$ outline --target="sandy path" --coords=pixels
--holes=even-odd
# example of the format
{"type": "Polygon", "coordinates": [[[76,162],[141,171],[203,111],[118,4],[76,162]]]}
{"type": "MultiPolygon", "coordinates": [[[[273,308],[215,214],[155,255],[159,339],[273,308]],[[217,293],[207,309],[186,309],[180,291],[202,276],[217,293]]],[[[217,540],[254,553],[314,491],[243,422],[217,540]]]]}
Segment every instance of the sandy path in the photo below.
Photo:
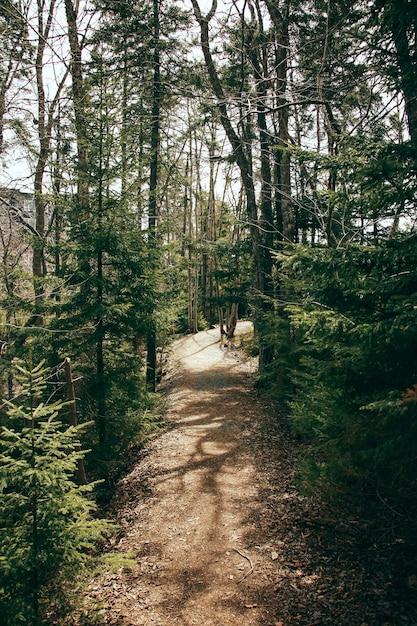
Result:
{"type": "MultiPolygon", "coordinates": [[[[151,452],[124,482],[126,506],[118,512],[124,533],[120,545],[127,550],[135,550],[138,554],[138,568],[108,581],[114,592],[111,604],[103,612],[103,620],[119,618],[117,623],[138,625],[157,624],[161,626],[198,624],[221,626],[244,624],[249,626],[261,623],[261,610],[254,598],[251,587],[256,559],[252,547],[247,546],[244,539],[257,493],[255,468],[248,444],[258,409],[249,395],[251,362],[240,359],[234,349],[221,347],[218,328],[183,338],[175,345],[175,366],[170,376],[167,420],[172,427],[154,441],[151,452]],[[143,483],[147,475],[148,494],[143,498],[143,483]],[[139,491],[136,505],[132,506],[132,492],[139,491]]],[[[241,322],[238,333],[250,331],[250,324],[241,322]]]]}

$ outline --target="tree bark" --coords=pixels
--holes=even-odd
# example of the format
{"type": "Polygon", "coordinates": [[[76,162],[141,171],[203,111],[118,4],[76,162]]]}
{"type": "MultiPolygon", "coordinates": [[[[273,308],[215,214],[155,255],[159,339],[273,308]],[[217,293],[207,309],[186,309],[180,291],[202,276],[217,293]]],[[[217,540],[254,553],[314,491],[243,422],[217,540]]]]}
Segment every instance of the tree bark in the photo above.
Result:
{"type": "Polygon", "coordinates": [[[35,64],[36,70],[37,100],[37,124],[39,144],[39,151],[34,180],[35,228],[37,234],[34,241],[32,261],[32,268],[35,298],[33,324],[39,326],[43,325],[42,304],[44,297],[44,287],[43,280],[45,273],[44,249],[45,245],[45,205],[43,191],[43,179],[50,150],[52,123],[54,110],[47,112],[44,79],[44,54],[51,28],[55,5],[55,0],[50,1],[45,24],[43,12],[43,3],[38,0],[37,6],[38,14],[38,40],[35,64]]]}
{"type": "MultiPolygon", "coordinates": [[[[70,359],[67,357],[65,360],[65,370],[67,389],[67,394],[69,402],[69,421],[71,426],[77,426],[76,403],[75,392],[70,359]]],[[[85,467],[83,458],[79,458],[77,462],[77,474],[78,484],[85,485],[87,482],[85,471],[85,467]]],[[[76,448],[80,448],[79,443],[76,448]]]]}
{"type": "Polygon", "coordinates": [[[417,157],[417,57],[415,48],[417,36],[417,25],[416,6],[406,0],[390,0],[382,2],[387,15],[387,21],[390,27],[396,51],[396,60],[399,71],[401,88],[403,93],[406,112],[407,113],[408,125],[411,141],[417,157]],[[413,43],[409,45],[412,37],[413,43]]]}
{"type": "Polygon", "coordinates": [[[259,224],[260,228],[260,238],[262,242],[261,250],[263,255],[262,265],[264,274],[263,282],[265,295],[272,296],[272,258],[271,253],[273,246],[275,228],[272,207],[272,182],[271,163],[272,159],[269,136],[267,125],[267,108],[266,104],[268,91],[270,86],[268,63],[262,40],[263,26],[261,21],[257,26],[256,31],[247,29],[246,41],[243,42],[247,50],[247,54],[252,63],[256,82],[256,112],[259,136],[261,181],[260,208],[259,224]]]}
{"type": "Polygon", "coordinates": [[[274,0],[265,0],[270,15],[275,28],[276,40],[276,77],[277,85],[276,94],[278,114],[278,149],[276,153],[278,192],[277,205],[279,213],[278,220],[282,226],[282,238],[284,242],[290,243],[294,242],[294,232],[295,228],[292,201],[290,158],[287,148],[290,144],[290,138],[288,126],[289,118],[289,104],[286,97],[289,47],[289,13],[288,2],[285,3],[282,11],[279,10],[278,3],[274,0]]]}
{"type": "Polygon", "coordinates": [[[72,92],[75,122],[77,146],[77,190],[79,214],[80,222],[88,215],[90,202],[89,195],[88,139],[86,114],[87,110],[87,93],[84,85],[82,63],[82,51],[80,42],[78,36],[76,7],[75,9],[72,0],[65,0],[65,9],[68,28],[68,33],[71,55],[71,60],[70,69],[72,80],[72,92]]]}
{"type": "MultiPolygon", "coordinates": [[[[152,247],[156,247],[157,243],[157,229],[158,207],[157,197],[158,177],[159,159],[160,125],[161,89],[160,72],[160,54],[159,47],[160,43],[159,0],[153,0],[153,85],[152,108],[151,149],[151,159],[149,189],[149,243],[152,247]]],[[[147,333],[147,353],[146,376],[147,388],[153,392],[156,388],[156,327],[154,321],[152,311],[152,318],[149,325],[147,333]]]]}

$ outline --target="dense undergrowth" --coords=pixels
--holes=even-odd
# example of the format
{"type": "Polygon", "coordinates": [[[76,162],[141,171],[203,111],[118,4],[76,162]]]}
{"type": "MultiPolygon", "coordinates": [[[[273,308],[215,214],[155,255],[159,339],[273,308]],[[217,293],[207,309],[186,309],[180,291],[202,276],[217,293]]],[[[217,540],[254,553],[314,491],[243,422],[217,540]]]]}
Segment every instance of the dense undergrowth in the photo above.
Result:
{"type": "Polygon", "coordinates": [[[293,429],[303,440],[306,448],[299,481],[305,489],[319,489],[326,494],[373,493],[403,509],[409,509],[417,499],[417,335],[415,321],[417,302],[417,252],[415,236],[405,236],[400,240],[387,241],[375,246],[352,245],[336,249],[298,246],[280,255],[280,286],[276,309],[268,315],[263,328],[263,336],[274,348],[274,358],[260,378],[271,396],[287,410],[293,429]]]}

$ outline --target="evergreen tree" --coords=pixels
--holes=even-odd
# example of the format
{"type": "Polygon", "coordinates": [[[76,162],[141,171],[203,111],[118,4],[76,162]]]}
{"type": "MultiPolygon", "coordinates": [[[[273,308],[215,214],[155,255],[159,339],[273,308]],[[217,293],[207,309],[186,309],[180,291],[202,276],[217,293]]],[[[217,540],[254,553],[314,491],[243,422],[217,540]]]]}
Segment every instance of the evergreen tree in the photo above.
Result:
{"type": "Polygon", "coordinates": [[[19,384],[19,394],[14,400],[6,402],[8,421],[1,429],[0,448],[1,476],[0,509],[0,548],[1,552],[0,573],[0,609],[4,626],[28,625],[33,626],[48,622],[48,612],[66,611],[73,600],[82,569],[94,562],[94,548],[113,528],[109,522],[93,517],[97,508],[89,495],[95,485],[76,486],[74,480],[78,459],[83,455],[79,450],[79,438],[82,427],[64,427],[58,416],[64,405],[60,402],[45,402],[46,380],[49,371],[42,363],[34,367],[16,363],[16,378],[19,384]]]}
{"type": "Polygon", "coordinates": [[[404,506],[414,494],[416,477],[416,458],[415,381],[417,376],[416,335],[412,319],[416,293],[415,236],[405,237],[374,246],[351,245],[336,250],[301,247],[282,261],[288,273],[287,293],[294,302],[286,307],[290,317],[292,341],[275,365],[275,378],[286,376],[289,389],[282,385],[279,391],[282,399],[285,391],[293,427],[310,442],[302,480],[309,486],[315,485],[334,493],[341,488],[375,490],[387,497],[402,500],[404,506]]]}

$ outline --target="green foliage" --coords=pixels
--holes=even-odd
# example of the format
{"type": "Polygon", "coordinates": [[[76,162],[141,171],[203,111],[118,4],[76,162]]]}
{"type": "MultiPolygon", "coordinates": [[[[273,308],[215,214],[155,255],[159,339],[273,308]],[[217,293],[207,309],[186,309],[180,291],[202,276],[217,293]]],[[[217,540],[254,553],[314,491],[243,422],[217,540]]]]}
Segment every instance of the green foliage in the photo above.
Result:
{"type": "Polygon", "coordinates": [[[2,556],[0,575],[0,610],[5,626],[34,625],[49,623],[45,615],[51,611],[67,611],[80,579],[81,570],[95,561],[93,549],[115,528],[106,520],[95,518],[96,505],[89,495],[95,485],[78,486],[73,482],[78,460],[82,455],[78,444],[81,427],[64,427],[57,416],[63,407],[62,402],[44,403],[45,381],[48,371],[42,364],[33,367],[16,364],[16,378],[20,387],[19,397],[7,403],[8,424],[2,428],[0,443],[1,482],[0,501],[0,552],[2,556]]]}
{"type": "Polygon", "coordinates": [[[218,297],[212,297],[211,302],[218,307],[226,307],[235,302],[239,304],[239,311],[241,316],[246,316],[251,295],[252,281],[252,265],[253,267],[251,242],[246,238],[237,240],[236,242],[232,242],[226,237],[222,237],[213,244],[213,250],[216,260],[216,268],[212,270],[211,277],[218,280],[220,287],[218,297]]]}
{"type": "Polygon", "coordinates": [[[111,402],[109,408],[108,436],[105,442],[99,444],[94,436],[93,438],[91,450],[86,457],[87,466],[92,474],[104,479],[97,489],[97,497],[100,505],[105,506],[111,496],[114,485],[121,475],[129,469],[129,465],[135,458],[135,454],[141,449],[152,432],[162,425],[162,420],[158,398],[152,400],[151,394],[143,397],[142,402],[132,403],[133,407],[127,407],[126,398],[121,391],[119,407],[117,404],[117,394],[111,395],[111,402]]]}
{"type": "Polygon", "coordinates": [[[291,397],[294,391],[294,387],[290,378],[290,374],[294,367],[297,359],[297,350],[292,332],[290,326],[288,317],[282,309],[279,309],[266,313],[263,317],[259,316],[256,323],[257,334],[265,345],[270,347],[273,353],[270,361],[257,376],[257,386],[265,389],[267,394],[283,403],[287,402],[291,397]]]}
{"type": "MultiPolygon", "coordinates": [[[[349,246],[341,249],[325,249],[301,247],[280,258],[290,297],[285,308],[290,324],[290,335],[294,341],[289,360],[290,366],[289,378],[293,395],[288,404],[294,429],[311,443],[303,474],[304,484],[318,484],[337,491],[342,484],[358,486],[368,484],[387,494],[415,494],[417,475],[417,430],[415,386],[417,379],[417,333],[415,323],[415,312],[417,305],[417,253],[415,236],[395,241],[389,241],[378,247],[349,246]]],[[[282,365],[279,359],[274,364],[281,377],[282,365]]]]}
{"type": "Polygon", "coordinates": [[[137,216],[126,208],[116,194],[103,197],[97,192],[96,204],[81,225],[74,222],[67,238],[62,244],[62,273],[66,283],[55,306],[56,317],[48,319],[48,328],[51,332],[44,335],[43,345],[38,344],[36,348],[52,365],[69,356],[82,380],[78,386],[79,406],[84,419],[94,420],[96,428],[87,445],[93,449],[88,462],[96,464],[92,471],[101,478],[114,474],[113,466],[120,464],[129,443],[142,429],[141,414],[148,409],[149,404],[143,381],[143,341],[154,306],[155,294],[155,274],[150,256],[156,252],[149,249],[144,235],[137,223],[137,216]]]}
{"type": "MultiPolygon", "coordinates": [[[[317,151],[291,147],[289,151],[294,162],[298,164],[311,183],[311,191],[306,190],[300,200],[296,213],[298,237],[303,243],[317,239],[323,242],[323,227],[330,205],[332,208],[332,231],[337,241],[343,244],[348,241],[374,244],[381,238],[392,237],[399,229],[400,219],[404,230],[404,224],[412,224],[414,219],[414,198],[416,191],[416,174],[415,157],[411,144],[406,142],[396,145],[388,141],[385,136],[386,128],[374,128],[373,138],[344,136],[340,138],[340,144],[337,155],[322,154],[317,151]],[[342,182],[333,189],[329,188],[328,179],[333,176],[342,182]]],[[[392,133],[396,134],[395,125],[399,122],[392,118],[392,133]]]]}

